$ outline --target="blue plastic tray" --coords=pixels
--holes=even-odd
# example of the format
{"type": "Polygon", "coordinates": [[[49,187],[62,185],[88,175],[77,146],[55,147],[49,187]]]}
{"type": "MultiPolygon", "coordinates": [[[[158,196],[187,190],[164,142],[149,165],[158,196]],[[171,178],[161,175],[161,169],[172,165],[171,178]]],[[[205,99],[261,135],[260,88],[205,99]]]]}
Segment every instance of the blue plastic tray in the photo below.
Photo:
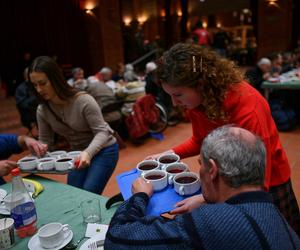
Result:
{"type": "MultiPolygon", "coordinates": [[[[156,216],[168,212],[173,209],[175,204],[184,199],[188,196],[181,196],[177,194],[172,185],[168,185],[167,187],[162,190],[158,192],[154,192],[149,202],[147,209],[147,215],[154,215],[156,216]]],[[[117,182],[121,192],[124,199],[125,200],[129,199],[132,195],[131,189],[133,181],[139,177],[136,169],[123,173],[117,176],[117,182]]],[[[201,194],[200,193],[201,188],[197,193],[197,194],[201,194]]]]}

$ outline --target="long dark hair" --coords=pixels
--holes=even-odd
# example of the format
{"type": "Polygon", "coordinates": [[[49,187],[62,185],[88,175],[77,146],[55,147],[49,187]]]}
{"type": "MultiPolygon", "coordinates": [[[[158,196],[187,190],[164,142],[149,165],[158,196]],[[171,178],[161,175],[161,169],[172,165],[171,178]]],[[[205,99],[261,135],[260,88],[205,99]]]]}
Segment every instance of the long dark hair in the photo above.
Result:
{"type": "Polygon", "coordinates": [[[199,95],[203,101],[202,106],[207,117],[212,120],[217,120],[219,119],[226,120],[228,117],[222,109],[222,105],[229,88],[243,79],[241,73],[233,62],[219,56],[213,51],[195,44],[190,44],[180,43],[175,45],[162,56],[158,61],[157,76],[161,82],[173,86],[183,86],[200,89],[199,95]]]}
{"type": "Polygon", "coordinates": [[[46,56],[40,56],[36,58],[35,58],[28,70],[28,79],[31,84],[31,88],[33,92],[38,98],[40,102],[45,102],[45,101],[37,92],[33,86],[33,85],[30,78],[30,73],[35,72],[40,72],[45,73],[49,80],[56,93],[61,100],[68,100],[78,93],[78,90],[77,90],[69,85],[66,81],[64,77],[61,69],[57,63],[50,57],[46,56]]]}

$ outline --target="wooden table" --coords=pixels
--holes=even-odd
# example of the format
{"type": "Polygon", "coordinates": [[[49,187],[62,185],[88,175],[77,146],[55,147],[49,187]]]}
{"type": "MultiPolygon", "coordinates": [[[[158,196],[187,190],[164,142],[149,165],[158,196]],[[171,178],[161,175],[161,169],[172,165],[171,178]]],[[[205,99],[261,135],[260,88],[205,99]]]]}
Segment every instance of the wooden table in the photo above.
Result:
{"type": "MultiPolygon", "coordinates": [[[[44,186],[44,191],[35,199],[35,203],[37,211],[38,221],[38,228],[45,224],[52,222],[59,222],[63,224],[69,224],[74,234],[73,239],[74,243],[85,235],[86,226],[83,222],[80,206],[80,204],[83,200],[95,198],[100,199],[101,209],[102,224],[108,224],[116,210],[116,205],[108,210],[105,208],[105,204],[108,198],[77,188],[35,175],[30,175],[25,177],[27,178],[37,180],[44,186]]],[[[12,249],[17,250],[23,250],[28,249],[27,245],[30,237],[19,239],[15,233],[16,242],[15,245],[12,249]]],[[[11,193],[11,182],[0,186],[2,188],[11,193]]],[[[80,245],[85,241],[84,239],[80,245]]]]}

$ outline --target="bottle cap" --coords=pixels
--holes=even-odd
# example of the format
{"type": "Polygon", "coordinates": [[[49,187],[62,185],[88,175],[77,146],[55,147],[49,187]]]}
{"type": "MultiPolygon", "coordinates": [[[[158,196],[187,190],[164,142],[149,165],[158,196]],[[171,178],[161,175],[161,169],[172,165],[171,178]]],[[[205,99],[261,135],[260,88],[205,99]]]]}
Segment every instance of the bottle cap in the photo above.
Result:
{"type": "Polygon", "coordinates": [[[12,176],[16,176],[20,175],[20,169],[19,168],[15,168],[11,170],[11,174],[12,176]]]}

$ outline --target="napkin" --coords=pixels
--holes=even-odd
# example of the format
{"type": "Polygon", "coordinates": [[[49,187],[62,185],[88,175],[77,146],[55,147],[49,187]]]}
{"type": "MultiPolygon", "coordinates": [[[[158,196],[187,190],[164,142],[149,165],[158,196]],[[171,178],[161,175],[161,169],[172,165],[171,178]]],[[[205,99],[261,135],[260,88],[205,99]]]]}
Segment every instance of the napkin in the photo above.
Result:
{"type": "Polygon", "coordinates": [[[87,225],[86,234],[85,232],[85,237],[89,238],[95,236],[96,234],[100,236],[98,237],[96,237],[100,240],[104,240],[108,229],[108,225],[102,224],[92,223],[88,223],[87,225]]]}

